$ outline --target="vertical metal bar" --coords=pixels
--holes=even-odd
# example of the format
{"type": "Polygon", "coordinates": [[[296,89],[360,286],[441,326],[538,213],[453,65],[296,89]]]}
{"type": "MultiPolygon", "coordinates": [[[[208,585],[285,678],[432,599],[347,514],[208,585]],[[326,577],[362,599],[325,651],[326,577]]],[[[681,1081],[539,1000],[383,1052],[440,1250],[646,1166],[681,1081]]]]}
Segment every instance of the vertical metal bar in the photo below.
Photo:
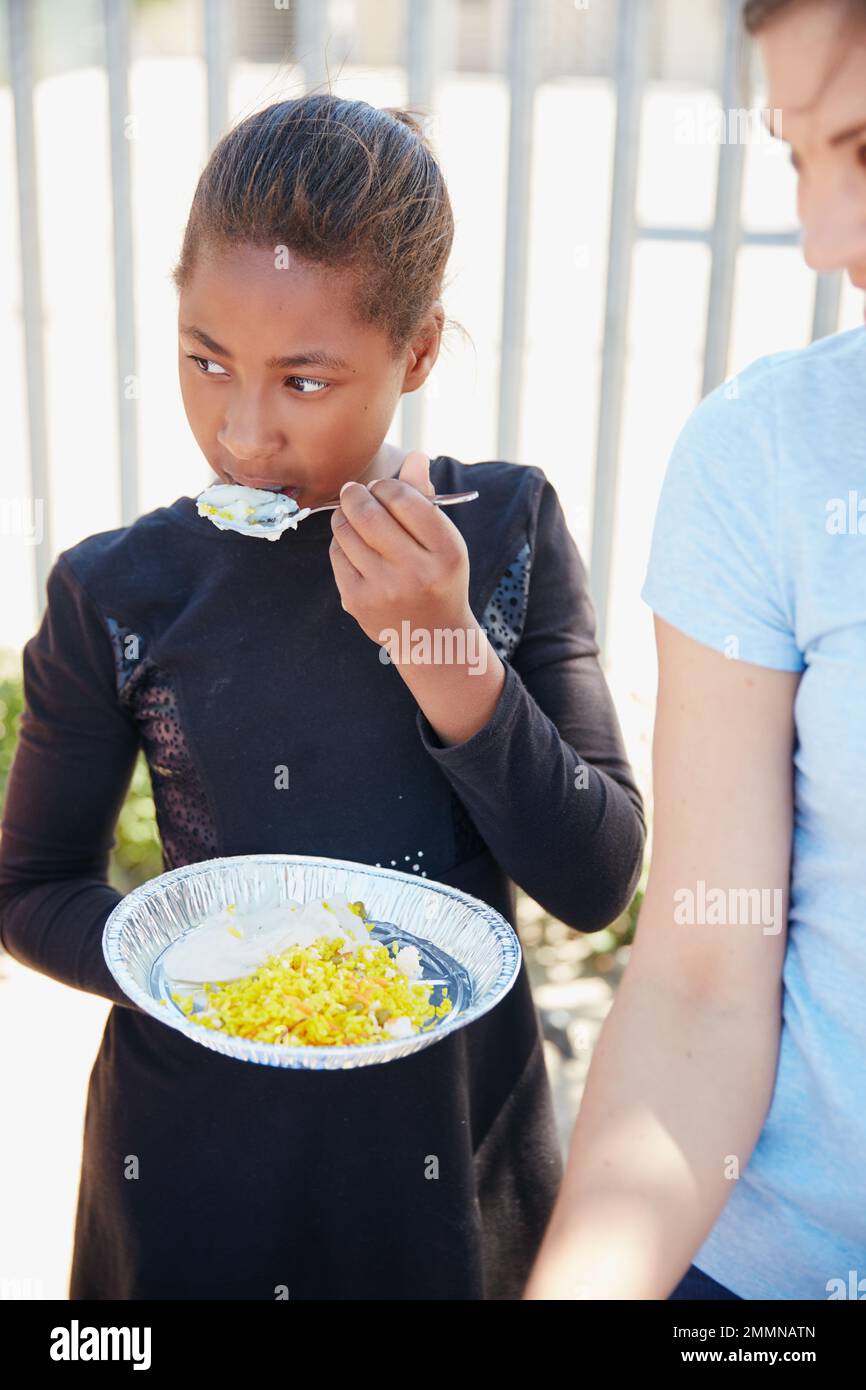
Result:
{"type": "Polygon", "coordinates": [[[207,80],[207,139],[209,153],[226,130],[229,122],[229,89],[231,60],[234,49],[234,0],[204,0],[204,45],[207,80]]]}
{"type": "Polygon", "coordinates": [[[296,24],[297,44],[296,59],[303,71],[305,92],[309,93],[322,88],[325,93],[329,88],[326,47],[327,27],[327,0],[296,0],[296,24]]]}
{"type": "Polygon", "coordinates": [[[432,106],[437,75],[438,0],[408,0],[407,65],[407,86],[409,103],[430,110],[432,106]]]}
{"type": "Polygon", "coordinates": [[[749,104],[748,77],[742,61],[742,25],[740,0],[726,0],[723,68],[720,94],[725,125],[724,138],[719,147],[715,211],[711,237],[711,267],[701,396],[705,395],[725,380],[731,328],[737,252],[741,234],[741,211],[745,148],[740,136],[738,111],[749,104]]]}
{"type": "Polygon", "coordinates": [[[27,0],[9,0],[9,32],[10,76],[14,104],[18,216],[21,268],[21,284],[26,373],[31,501],[42,511],[41,542],[33,546],[37,604],[41,614],[45,600],[45,585],[53,554],[47,454],[47,432],[45,407],[44,322],[41,289],[41,262],[38,209],[31,39],[30,25],[32,10],[27,0]]]}
{"type": "Polygon", "coordinates": [[[515,462],[519,451],[519,436],[523,373],[528,272],[529,224],[535,91],[537,70],[537,25],[533,24],[530,0],[511,0],[508,57],[510,105],[503,303],[501,327],[497,446],[497,457],[515,462]]]}
{"type": "Polygon", "coordinates": [[[619,0],[616,72],[617,104],[602,361],[591,546],[591,584],[597,616],[597,637],[603,651],[607,638],[609,598],[621,428],[632,257],[636,226],[635,205],[643,92],[647,75],[653,5],[647,0],[619,0]]]}
{"type": "Polygon", "coordinates": [[[842,286],[842,271],[835,271],[828,274],[820,274],[816,276],[812,329],[812,341],[836,332],[838,328],[842,286]]]}
{"type": "Polygon", "coordinates": [[[109,103],[109,130],[112,204],[114,292],[121,520],[124,525],[132,524],[138,514],[137,387],[135,347],[133,245],[131,198],[130,144],[135,131],[127,128],[130,113],[128,80],[130,0],[103,0],[109,103]]]}
{"type": "MultiPolygon", "coordinates": [[[[454,15],[454,0],[408,0],[407,25],[407,104],[432,115],[435,107],[437,82],[443,67],[446,42],[450,42],[454,15]]],[[[408,450],[420,448],[425,416],[423,390],[403,394],[401,414],[401,445],[408,450]]]]}

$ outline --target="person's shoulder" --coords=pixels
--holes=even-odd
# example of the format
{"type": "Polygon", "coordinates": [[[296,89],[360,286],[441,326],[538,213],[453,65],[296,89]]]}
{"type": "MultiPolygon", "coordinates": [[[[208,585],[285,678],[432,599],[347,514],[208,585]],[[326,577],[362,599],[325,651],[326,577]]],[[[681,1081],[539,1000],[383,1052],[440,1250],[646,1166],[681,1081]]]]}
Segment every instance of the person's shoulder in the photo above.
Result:
{"type": "Polygon", "coordinates": [[[556,492],[542,467],[532,464],[493,460],[464,463],[450,456],[439,456],[431,466],[431,479],[438,492],[478,491],[480,507],[473,503],[465,507],[450,508],[451,517],[457,522],[457,512],[462,513],[460,520],[468,520],[471,512],[475,518],[482,514],[488,520],[495,512],[499,534],[518,533],[521,528],[531,533],[536,527],[543,497],[556,492]]]}
{"type": "Polygon", "coordinates": [[[733,634],[742,660],[783,670],[802,670],[802,657],[795,636],[800,534],[810,526],[809,491],[827,443],[817,446],[837,414],[839,371],[823,377],[825,365],[843,362],[862,350],[858,341],[845,333],[838,342],[819,340],[806,348],[766,354],[709,393],[694,409],[679,432],[669,458],[659,498],[642,596],[656,614],[698,641],[724,653],[733,634]]]}
{"type": "Polygon", "coordinates": [[[464,463],[450,456],[440,456],[431,462],[431,479],[437,491],[447,493],[478,490],[478,499],[448,508],[448,515],[464,537],[471,559],[471,594],[476,597],[486,597],[508,566],[528,552],[535,551],[542,499],[553,489],[541,467],[493,459],[464,463]]]}
{"type": "Polygon", "coordinates": [[[759,357],[742,375],[744,380],[750,375],[755,385],[764,382],[771,382],[777,391],[793,391],[804,378],[813,379],[816,373],[833,377],[840,371],[856,370],[866,359],[866,326],[859,326],[821,337],[800,348],[779,351],[759,357]]]}
{"type": "Polygon", "coordinates": [[[450,456],[439,456],[431,466],[431,479],[438,492],[478,491],[479,497],[475,502],[449,508],[450,516],[467,537],[477,528],[479,538],[487,537],[492,542],[498,535],[506,548],[523,535],[532,535],[537,525],[542,496],[554,489],[541,466],[495,460],[463,463],[450,456]],[[490,518],[496,516],[496,526],[491,528],[490,518]]]}
{"type": "Polygon", "coordinates": [[[167,545],[175,545],[179,537],[172,507],[163,506],[143,514],[130,524],[90,534],[59,553],[58,560],[70,570],[83,587],[92,590],[104,583],[114,583],[126,576],[132,576],[140,582],[152,570],[157,573],[164,562],[167,545]]]}
{"type": "Polygon", "coordinates": [[[72,603],[83,619],[98,614],[102,622],[110,624],[113,616],[124,615],[127,621],[146,622],[146,607],[163,593],[179,597],[192,591],[197,583],[196,566],[202,565],[198,547],[188,543],[188,528],[179,522],[178,509],[187,499],[181,498],[171,506],[163,506],[143,514],[130,524],[92,533],[58,553],[47,580],[46,589],[49,604],[72,603]]]}
{"type": "Polygon", "coordinates": [[[699,426],[725,416],[729,425],[734,423],[738,415],[751,420],[773,417],[775,425],[798,430],[801,413],[814,419],[816,396],[827,390],[835,394],[849,384],[862,408],[862,377],[866,364],[866,327],[857,327],[820,338],[803,347],[778,351],[761,356],[709,392],[695,408],[691,417],[699,426]],[[733,403],[739,409],[728,410],[733,403]]]}
{"type": "Polygon", "coordinates": [[[454,482],[453,491],[481,489],[498,497],[530,497],[541,490],[547,480],[543,470],[535,465],[496,460],[486,460],[468,463],[462,462],[450,456],[439,456],[431,466],[437,469],[437,486],[447,478],[454,482]]]}
{"type": "Polygon", "coordinates": [[[701,486],[713,494],[735,494],[758,502],[762,491],[777,489],[782,484],[794,490],[809,485],[817,457],[826,457],[829,436],[836,431],[849,432],[854,412],[866,425],[866,396],[861,387],[866,364],[866,329],[855,328],[817,340],[805,347],[765,354],[713,389],[693,409],[678,433],[665,476],[668,495],[683,487],[701,486]]]}

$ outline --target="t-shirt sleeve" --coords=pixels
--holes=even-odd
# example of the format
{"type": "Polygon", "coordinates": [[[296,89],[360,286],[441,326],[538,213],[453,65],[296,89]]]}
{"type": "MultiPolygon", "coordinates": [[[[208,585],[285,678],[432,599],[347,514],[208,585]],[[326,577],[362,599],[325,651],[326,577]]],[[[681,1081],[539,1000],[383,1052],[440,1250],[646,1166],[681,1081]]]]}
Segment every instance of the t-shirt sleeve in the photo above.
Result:
{"type": "Polygon", "coordinates": [[[793,587],[782,518],[771,376],[751,368],[741,381],[719,386],[696,407],[679,434],[667,466],[654,525],[648,566],[641,596],[659,617],[698,641],[733,658],[776,669],[801,671],[805,663],[794,632],[793,587]]]}
{"type": "Polygon", "coordinates": [[[561,921],[580,930],[594,931],[610,923],[628,906],[641,871],[646,834],[642,803],[626,754],[613,702],[598,657],[594,609],[589,592],[586,572],[553,485],[545,478],[530,535],[532,557],[524,625],[511,659],[505,661],[506,680],[490,721],[463,743],[444,747],[424,714],[418,710],[418,727],[424,746],[451,783],[489,849],[510,879],[561,921]]]}
{"type": "Polygon", "coordinates": [[[61,982],[136,1009],[110,973],[102,952],[102,931],[109,914],[123,897],[106,881],[115,825],[131,779],[139,743],[136,723],[118,702],[111,640],[96,610],[63,553],[54,564],[47,581],[47,605],[39,628],[23,649],[23,708],[17,745],[9,775],[0,836],[0,940],[12,958],[61,982]]]}

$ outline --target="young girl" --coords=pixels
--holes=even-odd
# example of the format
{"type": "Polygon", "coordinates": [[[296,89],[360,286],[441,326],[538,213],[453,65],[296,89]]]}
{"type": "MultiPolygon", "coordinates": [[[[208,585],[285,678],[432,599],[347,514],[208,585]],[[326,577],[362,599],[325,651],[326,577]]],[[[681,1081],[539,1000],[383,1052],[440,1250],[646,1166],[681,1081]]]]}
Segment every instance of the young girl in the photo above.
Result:
{"type": "Polygon", "coordinates": [[[73,1299],[293,1298],[298,1299],[519,1298],[561,1180],[561,1162],[537,1021],[525,967],[508,996],[486,1017],[400,1062],[340,1072],[289,1071],[241,1063],[199,1046],[130,1005],[102,961],[101,930],[119,896],[104,882],[112,832],[140,745],[148,756],[166,869],[216,856],[271,852],[323,855],[402,869],[470,891],[514,921],[514,882],[576,930],[596,931],[626,907],[639,873],[645,834],[641,806],[598,659],[586,576],[553,488],[540,468],[491,461],[469,467],[447,456],[404,458],[384,440],[401,393],[420,388],[437,358],[443,321],[439,296],[454,226],[442,174],[412,116],[326,95],[280,102],[244,121],[215,148],[196,189],[178,268],[181,391],[193,436],[219,480],[292,490],[303,508],[343,495],[341,509],[312,515],[274,545],[216,529],[187,497],[62,552],[50,575],[45,620],[24,651],[26,707],[3,820],[0,899],[3,944],[19,961],[114,1002],[90,1080],[70,1293],[73,1299]],[[477,663],[426,665],[382,658],[382,633],[408,620],[413,630],[462,629],[479,640],[477,663]],[[426,500],[430,483],[438,494],[477,488],[479,499],[447,513],[426,500]]]}
{"type": "MultiPolygon", "coordinates": [[[[866,1142],[866,891],[863,878],[866,808],[866,563],[862,498],[866,473],[866,331],[861,327],[760,359],[701,403],[683,430],[670,462],[659,508],[644,596],[656,613],[659,689],[654,752],[654,849],[646,899],[628,969],[596,1048],[559,1202],[526,1294],[532,1298],[699,1299],[863,1299],[866,1275],[866,1217],[861,1164],[866,1142]]],[[[758,35],[769,78],[769,101],[798,171],[804,254],[814,270],[847,269],[853,283],[866,290],[866,0],[748,0],[745,22],[758,35]]]]}

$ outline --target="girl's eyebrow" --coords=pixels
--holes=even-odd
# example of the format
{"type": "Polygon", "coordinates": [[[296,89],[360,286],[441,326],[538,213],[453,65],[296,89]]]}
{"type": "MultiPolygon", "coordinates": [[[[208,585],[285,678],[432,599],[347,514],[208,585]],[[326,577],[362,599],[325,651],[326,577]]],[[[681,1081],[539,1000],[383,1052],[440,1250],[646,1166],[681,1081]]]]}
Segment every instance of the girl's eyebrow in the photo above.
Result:
{"type": "MultiPolygon", "coordinates": [[[[350,370],[349,363],[342,359],[321,349],[311,349],[294,355],[270,358],[264,364],[267,369],[282,370],[302,366],[315,365],[338,370],[350,370]]],[[[228,360],[233,360],[233,355],[228,349],[220,345],[201,329],[192,325],[188,326],[180,325],[180,332],[197,340],[210,351],[224,357],[228,360]]]]}

